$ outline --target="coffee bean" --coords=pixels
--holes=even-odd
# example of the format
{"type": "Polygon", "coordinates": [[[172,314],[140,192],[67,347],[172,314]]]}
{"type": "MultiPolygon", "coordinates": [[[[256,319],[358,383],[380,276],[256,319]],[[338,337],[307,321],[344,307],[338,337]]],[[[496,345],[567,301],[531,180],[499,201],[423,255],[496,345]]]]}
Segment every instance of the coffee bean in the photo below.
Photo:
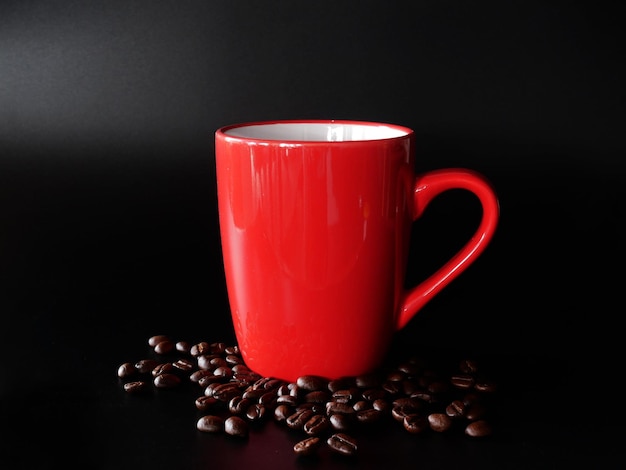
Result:
{"type": "Polygon", "coordinates": [[[161,341],[155,345],[154,350],[157,354],[167,354],[171,352],[175,349],[175,345],[172,341],[168,340],[164,340],[162,341],[161,341]]]}
{"type": "Polygon", "coordinates": [[[228,382],[224,383],[219,383],[213,387],[212,395],[219,400],[226,402],[230,401],[234,397],[240,394],[241,392],[237,384],[232,382],[228,382]]]}
{"type": "Polygon", "coordinates": [[[151,376],[155,377],[164,373],[172,373],[175,369],[175,368],[173,364],[168,362],[169,363],[165,363],[159,364],[151,371],[151,376]]]}
{"type": "Polygon", "coordinates": [[[464,374],[474,374],[478,371],[478,366],[476,361],[471,359],[464,359],[460,361],[459,366],[459,370],[464,374]]]}
{"type": "Polygon", "coordinates": [[[249,432],[248,423],[240,417],[236,416],[229,416],[224,422],[224,429],[227,434],[238,437],[247,437],[249,432]]]}
{"type": "Polygon", "coordinates": [[[192,371],[195,367],[194,363],[188,359],[184,358],[182,358],[172,363],[173,367],[181,371],[188,372],[192,371]]]}
{"type": "Polygon", "coordinates": [[[475,390],[477,390],[483,392],[494,393],[497,389],[497,384],[492,381],[482,379],[484,380],[476,380],[476,382],[474,385],[475,390]]]}
{"type": "Polygon", "coordinates": [[[466,409],[465,414],[465,418],[471,421],[477,420],[483,417],[486,413],[486,408],[481,402],[477,402],[469,405],[466,409]]]}
{"type": "Polygon", "coordinates": [[[321,445],[321,441],[319,437],[314,436],[305,439],[298,442],[294,445],[293,449],[296,454],[306,456],[314,454],[321,445]]]}
{"type": "Polygon", "coordinates": [[[450,377],[450,382],[454,387],[462,389],[471,389],[474,385],[474,379],[472,376],[463,374],[458,374],[450,377]]]}
{"type": "Polygon", "coordinates": [[[313,435],[317,435],[322,433],[330,427],[330,423],[327,417],[319,414],[315,414],[304,423],[303,428],[306,434],[313,435]]]}
{"type": "Polygon", "coordinates": [[[264,405],[256,403],[251,405],[246,411],[246,417],[251,421],[261,421],[266,417],[267,413],[267,409],[264,405]]]}
{"type": "Polygon", "coordinates": [[[484,437],[488,436],[492,434],[492,429],[490,425],[487,421],[483,420],[477,420],[479,421],[474,421],[467,425],[465,429],[465,435],[472,437],[484,437]]]}
{"type": "Polygon", "coordinates": [[[366,374],[360,375],[355,378],[355,384],[357,388],[364,389],[378,388],[381,384],[381,378],[379,374],[375,373],[366,374]]]}
{"type": "Polygon", "coordinates": [[[229,411],[234,414],[241,414],[245,413],[252,403],[250,399],[245,398],[240,395],[236,395],[229,401],[228,406],[229,411]]]}
{"type": "Polygon", "coordinates": [[[190,350],[190,354],[195,357],[209,353],[210,349],[210,347],[209,343],[205,342],[201,342],[191,346],[190,350]]]}
{"type": "Polygon", "coordinates": [[[134,381],[126,383],[125,383],[123,387],[126,392],[134,394],[144,393],[148,390],[148,386],[146,382],[142,381],[134,381]]]}
{"type": "Polygon", "coordinates": [[[164,373],[155,377],[153,381],[155,387],[162,389],[171,389],[177,387],[181,383],[181,379],[177,375],[170,373],[164,373]]]}
{"type": "Polygon", "coordinates": [[[206,411],[212,408],[216,407],[216,403],[222,403],[214,397],[210,396],[201,396],[195,399],[195,404],[196,408],[201,411],[206,411]]]}
{"type": "Polygon", "coordinates": [[[354,377],[343,377],[329,381],[327,386],[328,390],[332,393],[336,392],[340,390],[347,390],[351,389],[356,386],[356,382],[354,377]]]}
{"type": "Polygon", "coordinates": [[[334,451],[343,455],[351,456],[357,453],[358,448],[356,439],[344,433],[336,433],[331,436],[327,439],[327,443],[330,449],[334,451]]]}
{"type": "Polygon", "coordinates": [[[329,381],[322,377],[314,375],[305,375],[297,378],[296,385],[303,390],[309,391],[313,391],[328,390],[328,385],[329,381]]]}
{"type": "Polygon", "coordinates": [[[290,428],[295,429],[302,429],[307,421],[312,418],[315,413],[310,409],[303,409],[297,411],[288,417],[285,422],[290,428]]]}
{"type": "Polygon", "coordinates": [[[330,392],[323,390],[316,390],[308,393],[304,396],[304,401],[311,403],[318,403],[320,404],[325,403],[330,400],[331,397],[330,392]]]}
{"type": "Polygon", "coordinates": [[[119,378],[126,378],[131,377],[137,373],[138,372],[134,364],[133,364],[129,362],[125,362],[119,366],[118,371],[117,369],[117,374],[119,378]]]}
{"type": "Polygon", "coordinates": [[[447,415],[453,418],[456,418],[465,416],[466,408],[465,403],[461,400],[454,400],[446,407],[445,411],[447,415]]]}
{"type": "MultiPolygon", "coordinates": [[[[202,378],[208,376],[213,376],[213,375],[210,371],[204,370],[197,370],[193,372],[192,372],[189,377],[190,381],[195,383],[199,383],[202,378]]],[[[205,386],[208,385],[207,383],[205,386]]]]}
{"type": "Polygon", "coordinates": [[[353,420],[351,416],[346,414],[336,413],[338,414],[333,414],[329,416],[329,420],[333,428],[338,431],[342,431],[347,430],[351,428],[353,424],[353,420]]]}
{"type": "Polygon", "coordinates": [[[175,343],[175,349],[179,352],[187,354],[190,353],[191,346],[188,342],[184,341],[179,341],[175,343]]]}
{"type": "Polygon", "coordinates": [[[403,425],[406,430],[410,433],[414,434],[418,434],[423,432],[429,428],[429,424],[428,419],[424,416],[420,414],[409,414],[404,417],[403,421],[403,425]]]}
{"type": "Polygon", "coordinates": [[[142,359],[135,363],[135,367],[138,372],[142,374],[149,374],[159,363],[159,362],[153,359],[142,359]]]}
{"type": "Polygon", "coordinates": [[[380,420],[382,416],[382,412],[373,408],[361,410],[356,413],[356,420],[361,423],[368,424],[376,422],[380,420]]]}
{"type": "Polygon", "coordinates": [[[198,419],[196,426],[199,431],[211,433],[216,433],[224,431],[224,420],[222,417],[215,415],[205,415],[198,419]]]}
{"type": "Polygon", "coordinates": [[[277,422],[282,422],[286,421],[286,419],[294,413],[293,409],[288,405],[286,404],[279,404],[274,410],[274,417],[277,422]]]}
{"type": "Polygon", "coordinates": [[[433,413],[428,416],[428,421],[431,429],[437,432],[444,432],[450,429],[452,422],[452,418],[444,413],[433,413]]]}
{"type": "Polygon", "coordinates": [[[148,341],[149,346],[150,346],[154,348],[158,343],[171,339],[166,335],[154,335],[149,338],[148,341]]]}

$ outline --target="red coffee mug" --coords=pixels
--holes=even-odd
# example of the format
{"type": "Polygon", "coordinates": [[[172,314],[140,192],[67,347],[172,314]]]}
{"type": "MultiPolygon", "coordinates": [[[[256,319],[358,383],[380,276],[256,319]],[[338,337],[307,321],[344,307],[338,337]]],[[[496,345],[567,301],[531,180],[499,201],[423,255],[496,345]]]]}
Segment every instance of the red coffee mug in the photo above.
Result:
{"type": "Polygon", "coordinates": [[[337,120],[288,120],[237,124],[220,128],[215,133],[216,171],[220,229],[229,302],[237,341],[246,364],[260,375],[294,381],[301,375],[318,375],[330,379],[369,373],[381,365],[394,336],[425,304],[477,259],[491,240],[499,220],[499,203],[494,190],[485,177],[474,171],[457,168],[444,169],[414,174],[414,133],[410,128],[384,123],[337,120]],[[476,194],[482,207],[482,217],[475,233],[455,255],[421,283],[407,290],[404,285],[412,226],[435,196],[449,189],[463,189],[476,194]]]}

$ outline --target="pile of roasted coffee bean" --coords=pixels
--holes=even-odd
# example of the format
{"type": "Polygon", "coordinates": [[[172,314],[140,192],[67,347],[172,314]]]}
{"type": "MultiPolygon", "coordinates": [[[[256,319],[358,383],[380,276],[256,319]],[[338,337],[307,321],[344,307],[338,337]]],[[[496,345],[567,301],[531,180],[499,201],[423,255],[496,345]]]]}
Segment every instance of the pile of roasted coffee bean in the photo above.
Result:
{"type": "Polygon", "coordinates": [[[476,360],[462,359],[451,371],[444,374],[433,369],[419,359],[411,358],[367,375],[329,380],[316,376],[301,376],[294,382],[259,375],[246,366],[237,345],[229,346],[222,342],[200,342],[192,344],[184,341],[175,342],[166,335],[156,335],[149,338],[148,343],[153,353],[151,357],[121,364],[116,372],[127,393],[146,393],[153,389],[172,389],[188,379],[199,391],[195,404],[201,416],[195,424],[200,432],[221,433],[240,438],[248,437],[250,423],[270,419],[302,434],[302,439],[292,448],[297,455],[314,455],[322,444],[341,455],[355,455],[359,446],[354,431],[385,420],[398,423],[410,434],[461,432],[472,438],[488,437],[493,433],[488,414],[490,400],[496,390],[495,383],[482,375],[476,360]]]}

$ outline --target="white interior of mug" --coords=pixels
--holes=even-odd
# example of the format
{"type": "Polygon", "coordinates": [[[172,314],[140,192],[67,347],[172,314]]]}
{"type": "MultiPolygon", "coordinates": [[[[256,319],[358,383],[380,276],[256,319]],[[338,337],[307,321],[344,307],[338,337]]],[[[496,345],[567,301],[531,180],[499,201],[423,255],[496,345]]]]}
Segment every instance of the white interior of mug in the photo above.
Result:
{"type": "Polygon", "coordinates": [[[315,123],[297,123],[270,123],[246,125],[229,129],[225,131],[227,135],[244,138],[266,140],[330,142],[378,140],[400,137],[408,134],[408,130],[403,128],[380,124],[340,123],[325,122],[315,123]]]}

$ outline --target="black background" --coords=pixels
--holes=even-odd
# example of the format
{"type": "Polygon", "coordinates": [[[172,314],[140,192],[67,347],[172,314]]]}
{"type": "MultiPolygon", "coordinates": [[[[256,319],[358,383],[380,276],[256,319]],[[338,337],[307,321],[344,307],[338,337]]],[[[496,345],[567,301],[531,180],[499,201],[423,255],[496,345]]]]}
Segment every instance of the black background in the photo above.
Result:
{"type": "MultiPolygon", "coordinates": [[[[0,1],[0,294],[3,370],[0,380],[1,455],[14,460],[13,469],[82,463],[84,468],[230,468],[234,466],[412,468],[558,468],[567,464],[593,463],[595,468],[617,468],[624,455],[621,384],[623,354],[624,162],[625,49],[621,41],[624,11],[619,2],[304,1],[0,1]],[[505,385],[496,436],[486,441],[435,437],[420,439],[387,429],[368,437],[356,462],[329,457],[301,462],[290,452],[295,438],[270,424],[241,445],[223,437],[197,435],[192,391],[163,393],[136,402],[124,394],[115,374],[119,364],[148,355],[147,337],[163,333],[191,341],[233,341],[222,269],[215,196],[213,131],[233,122],[283,118],[342,118],[392,122],[416,129],[418,146],[417,171],[456,166],[476,169],[491,179],[501,201],[501,221],[493,241],[481,258],[434,300],[397,336],[399,349],[443,358],[467,355],[485,358],[505,385]]],[[[472,196],[453,191],[437,199],[416,226],[408,283],[416,282],[450,256],[473,232],[480,212],[472,196]]]]}

